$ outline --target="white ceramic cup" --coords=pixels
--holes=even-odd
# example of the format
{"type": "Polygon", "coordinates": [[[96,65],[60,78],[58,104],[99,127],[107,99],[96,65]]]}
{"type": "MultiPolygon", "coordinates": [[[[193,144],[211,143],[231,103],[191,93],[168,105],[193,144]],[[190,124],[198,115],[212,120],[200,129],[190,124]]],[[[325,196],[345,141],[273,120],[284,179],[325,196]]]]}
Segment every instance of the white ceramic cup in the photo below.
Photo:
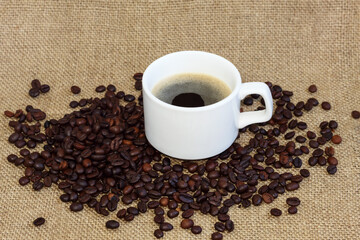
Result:
{"type": "Polygon", "coordinates": [[[143,75],[142,81],[143,87],[143,101],[144,111],[145,133],[148,140],[156,149],[169,156],[186,160],[202,159],[216,155],[227,149],[234,141],[238,134],[238,129],[254,123],[264,122],[270,120],[273,109],[273,105],[271,93],[267,85],[261,82],[241,83],[240,73],[237,69],[231,62],[220,56],[210,53],[198,51],[181,51],[166,55],[156,60],[148,66],[143,75]],[[176,106],[163,102],[153,95],[152,90],[155,85],[160,81],[170,76],[182,73],[199,73],[211,75],[225,82],[231,88],[231,94],[219,102],[209,105],[201,107],[182,107],[176,106]],[[258,94],[262,96],[265,102],[266,109],[260,111],[240,112],[240,100],[250,94],[258,94]]]}

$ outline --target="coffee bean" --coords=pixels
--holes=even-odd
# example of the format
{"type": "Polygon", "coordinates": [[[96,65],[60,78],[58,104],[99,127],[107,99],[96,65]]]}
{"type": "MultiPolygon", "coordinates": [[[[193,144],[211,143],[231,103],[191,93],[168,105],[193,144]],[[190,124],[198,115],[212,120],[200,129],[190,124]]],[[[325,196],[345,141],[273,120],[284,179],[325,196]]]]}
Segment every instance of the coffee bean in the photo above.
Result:
{"type": "Polygon", "coordinates": [[[234,229],[234,224],[232,220],[229,220],[225,222],[225,227],[228,232],[232,232],[234,229]]]}
{"type": "Polygon", "coordinates": [[[252,202],[254,206],[259,206],[260,205],[262,201],[262,197],[258,194],[255,194],[252,198],[252,202]]]}
{"type": "Polygon", "coordinates": [[[302,136],[298,136],[294,139],[299,143],[304,143],[306,140],[306,138],[302,136]]]}
{"type": "Polygon", "coordinates": [[[71,101],[69,105],[71,108],[75,108],[79,106],[77,105],[79,105],[77,101],[71,101]]]}
{"type": "Polygon", "coordinates": [[[111,92],[116,92],[116,88],[113,84],[109,84],[107,87],[107,90],[111,92]]]}
{"type": "Polygon", "coordinates": [[[31,88],[29,91],[29,96],[33,98],[37,97],[40,93],[40,90],[35,88],[31,88]]]}
{"type": "Polygon", "coordinates": [[[202,232],[202,228],[199,226],[195,225],[191,228],[191,232],[194,234],[200,234],[202,232]]]}
{"type": "Polygon", "coordinates": [[[337,172],[337,168],[336,165],[329,165],[327,168],[327,172],[332,175],[336,173],[337,172]]]}
{"type": "Polygon", "coordinates": [[[133,95],[129,94],[128,94],[124,96],[124,100],[127,102],[132,102],[136,99],[135,98],[133,95]]]}
{"type": "Polygon", "coordinates": [[[36,226],[40,226],[44,224],[45,223],[45,219],[42,217],[40,217],[36,219],[33,221],[34,226],[35,225],[36,226]]]}
{"type": "Polygon", "coordinates": [[[314,132],[310,131],[307,132],[307,137],[310,139],[315,139],[316,138],[316,134],[314,132]]]}
{"type": "Polygon", "coordinates": [[[179,214],[179,212],[178,211],[174,209],[170,209],[167,213],[167,216],[170,218],[174,218],[178,216],[179,214]]]}
{"type": "Polygon", "coordinates": [[[308,92],[314,93],[318,90],[317,89],[316,85],[310,85],[308,89],[310,91],[308,92]]]}
{"type": "Polygon", "coordinates": [[[359,119],[360,117],[360,112],[355,110],[354,111],[353,110],[351,114],[354,119],[359,119]]]}
{"type": "Polygon", "coordinates": [[[244,104],[248,106],[252,105],[253,103],[253,99],[250,97],[246,97],[243,101],[244,104]]]}
{"type": "Polygon", "coordinates": [[[79,94],[81,92],[81,88],[75,85],[70,88],[72,89],[70,89],[73,94],[79,94]]]}
{"type": "Polygon", "coordinates": [[[342,138],[338,135],[334,135],[331,139],[331,141],[335,144],[340,144],[342,142],[342,138]]]}
{"type": "Polygon", "coordinates": [[[219,232],[215,232],[211,235],[211,239],[214,240],[222,240],[223,239],[223,235],[219,232]]]}
{"type": "Polygon", "coordinates": [[[287,132],[289,133],[285,134],[285,137],[284,135],[285,139],[288,139],[286,140],[293,138],[295,134],[295,132],[294,131],[290,131],[292,132],[287,132]]]}
{"type": "Polygon", "coordinates": [[[331,107],[330,103],[325,101],[326,102],[322,102],[321,107],[325,110],[330,110],[331,108],[331,107]]]}
{"type": "Polygon", "coordinates": [[[135,84],[135,89],[138,90],[142,90],[142,81],[136,81],[135,84]]]}
{"type": "Polygon", "coordinates": [[[306,169],[301,169],[300,172],[301,176],[305,177],[306,178],[310,176],[310,172],[306,169]]]}
{"type": "Polygon", "coordinates": [[[29,183],[30,181],[30,179],[29,178],[24,176],[25,177],[21,177],[19,180],[19,184],[23,186],[29,183]]]}
{"type": "Polygon", "coordinates": [[[136,73],[133,75],[133,79],[138,80],[136,81],[141,81],[143,76],[143,73],[136,73]]]}
{"type": "Polygon", "coordinates": [[[183,219],[181,223],[181,228],[186,229],[187,229],[191,228],[194,224],[193,220],[189,219],[183,219]]]}
{"type": "Polygon", "coordinates": [[[33,184],[33,186],[32,186],[35,191],[39,191],[43,188],[44,184],[44,183],[39,181],[35,181],[33,184]]]}
{"type": "Polygon", "coordinates": [[[114,220],[110,220],[106,222],[106,228],[110,229],[114,229],[119,228],[119,222],[118,222],[114,220]]]}
{"type": "Polygon", "coordinates": [[[270,193],[264,193],[262,196],[264,202],[268,204],[272,202],[273,202],[274,198],[270,193]]]}
{"type": "Polygon", "coordinates": [[[182,217],[185,218],[190,218],[192,215],[193,217],[194,211],[193,209],[189,209],[187,210],[182,213],[182,217]]]}
{"type": "Polygon", "coordinates": [[[300,201],[301,202],[299,198],[295,197],[291,197],[286,199],[286,203],[290,206],[296,206],[300,205],[300,201]]]}
{"type": "Polygon", "coordinates": [[[155,212],[156,215],[164,215],[165,212],[164,211],[161,207],[157,207],[154,212],[155,212]]]}
{"type": "Polygon", "coordinates": [[[224,232],[226,228],[225,229],[225,224],[221,222],[216,222],[214,225],[215,230],[220,232],[224,232]]]}
{"type": "Polygon", "coordinates": [[[272,214],[270,215],[276,216],[277,216],[277,217],[282,215],[282,211],[280,209],[276,208],[272,208],[270,212],[272,214]]]}
{"type": "Polygon", "coordinates": [[[46,93],[50,90],[50,86],[46,84],[44,84],[40,86],[40,90],[42,93],[46,93]]]}
{"type": "Polygon", "coordinates": [[[163,231],[159,230],[161,229],[156,229],[154,232],[154,236],[159,239],[160,237],[161,239],[164,235],[163,236],[163,231]]]}
{"type": "Polygon", "coordinates": [[[103,92],[107,89],[106,88],[104,85],[99,85],[101,86],[96,87],[95,91],[98,92],[98,93],[103,92]]]}
{"type": "Polygon", "coordinates": [[[160,225],[160,230],[165,231],[169,231],[173,229],[173,226],[169,223],[165,222],[160,225]]]}
{"type": "Polygon", "coordinates": [[[293,191],[298,189],[299,188],[299,184],[296,182],[292,182],[287,184],[286,185],[286,190],[289,191],[293,191]]]}
{"type": "Polygon", "coordinates": [[[288,213],[291,214],[296,214],[297,212],[297,208],[294,206],[292,206],[288,208],[288,213]]]}
{"type": "Polygon", "coordinates": [[[83,210],[83,204],[82,204],[78,202],[75,202],[70,205],[70,210],[76,212],[83,210]]]}
{"type": "Polygon", "coordinates": [[[6,110],[5,112],[4,110],[4,115],[7,117],[11,118],[14,117],[15,114],[13,112],[6,110]]]}

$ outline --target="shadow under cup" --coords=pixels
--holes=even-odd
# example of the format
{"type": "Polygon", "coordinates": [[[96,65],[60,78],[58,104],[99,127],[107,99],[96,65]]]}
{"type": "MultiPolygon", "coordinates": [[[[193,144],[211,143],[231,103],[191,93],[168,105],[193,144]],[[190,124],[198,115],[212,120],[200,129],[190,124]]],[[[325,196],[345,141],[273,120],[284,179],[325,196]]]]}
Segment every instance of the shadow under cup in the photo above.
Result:
{"type": "Polygon", "coordinates": [[[158,59],[148,66],[143,76],[143,97],[145,130],[146,136],[149,142],[158,150],[163,153],[175,158],[192,160],[210,157],[220,153],[228,148],[236,138],[238,131],[237,120],[239,116],[240,102],[238,95],[241,83],[241,78],[239,72],[233,64],[224,58],[217,55],[205,52],[193,51],[184,51],[168,54],[158,59]],[[218,102],[207,106],[190,108],[186,107],[179,107],[163,102],[153,95],[152,90],[158,82],[173,75],[184,73],[193,73],[210,75],[223,81],[228,85],[231,90],[230,95],[218,102]]]}

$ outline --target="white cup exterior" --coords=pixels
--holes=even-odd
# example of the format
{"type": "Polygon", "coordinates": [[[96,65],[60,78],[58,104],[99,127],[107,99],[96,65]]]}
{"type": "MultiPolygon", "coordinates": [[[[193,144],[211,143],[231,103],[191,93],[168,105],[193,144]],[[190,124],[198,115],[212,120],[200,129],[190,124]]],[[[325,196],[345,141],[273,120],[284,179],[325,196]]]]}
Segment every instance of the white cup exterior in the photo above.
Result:
{"type": "Polygon", "coordinates": [[[267,89],[262,86],[263,90],[261,94],[265,99],[267,109],[262,111],[254,112],[247,112],[250,121],[243,120],[240,111],[240,100],[248,94],[258,93],[257,89],[260,85],[252,86],[252,90],[246,91],[246,89],[241,90],[241,87],[247,84],[241,84],[241,78],[239,72],[233,64],[224,58],[214,54],[200,51],[182,51],[166,55],[154,61],[144,72],[142,81],[143,85],[143,98],[145,129],[146,136],[151,145],[161,152],[172,157],[187,160],[203,159],[220,153],[228,148],[234,141],[238,133],[238,129],[252,123],[270,120],[272,112],[272,98],[269,90],[264,83],[252,83],[265,85],[267,89]],[[231,89],[231,94],[224,99],[214,104],[202,107],[189,108],[175,106],[164,102],[155,97],[152,93],[153,87],[160,81],[170,76],[182,73],[199,73],[211,75],[225,82],[231,89]],[[258,119],[260,113],[264,115],[258,119]]]}

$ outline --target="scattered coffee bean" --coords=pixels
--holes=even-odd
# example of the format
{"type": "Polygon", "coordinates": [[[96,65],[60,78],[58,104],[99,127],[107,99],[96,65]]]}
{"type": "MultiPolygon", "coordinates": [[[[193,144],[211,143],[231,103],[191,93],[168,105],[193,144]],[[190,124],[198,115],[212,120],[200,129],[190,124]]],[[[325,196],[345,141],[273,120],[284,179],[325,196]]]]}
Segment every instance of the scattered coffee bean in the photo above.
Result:
{"type": "Polygon", "coordinates": [[[169,223],[165,222],[160,225],[160,230],[165,231],[169,231],[173,229],[173,226],[169,223]]]}
{"type": "Polygon", "coordinates": [[[288,213],[291,214],[296,214],[297,213],[297,209],[296,206],[292,206],[288,208],[288,213]]]}
{"type": "Polygon", "coordinates": [[[277,216],[281,216],[282,215],[282,211],[280,209],[276,208],[272,208],[270,212],[272,214],[270,215],[277,216]]]}
{"type": "Polygon", "coordinates": [[[215,232],[211,235],[211,239],[214,240],[222,240],[223,239],[223,235],[219,232],[215,232]]]}
{"type": "Polygon", "coordinates": [[[40,89],[41,93],[46,93],[50,90],[50,86],[46,84],[42,84],[44,85],[41,85],[40,89]]]}
{"type": "Polygon", "coordinates": [[[154,232],[154,236],[159,239],[160,237],[161,239],[164,235],[162,230],[158,229],[157,228],[154,232]]]}
{"type": "Polygon", "coordinates": [[[355,110],[354,111],[353,110],[351,114],[354,119],[359,119],[360,117],[360,112],[355,110]]]}
{"type": "Polygon", "coordinates": [[[81,88],[77,86],[75,86],[75,85],[71,87],[71,92],[74,94],[79,94],[81,92],[81,88]]]}
{"type": "Polygon", "coordinates": [[[104,85],[99,85],[101,86],[96,87],[95,91],[98,92],[98,93],[103,92],[107,89],[106,88],[104,85]]]}
{"type": "Polygon", "coordinates": [[[287,198],[286,203],[290,206],[296,206],[300,205],[300,201],[301,202],[299,198],[295,197],[289,197],[291,198],[287,198]]]}
{"type": "Polygon", "coordinates": [[[202,232],[202,228],[199,226],[195,225],[191,228],[191,232],[194,234],[200,234],[202,232]]]}
{"type": "Polygon", "coordinates": [[[193,220],[189,219],[183,219],[181,223],[181,228],[186,229],[187,229],[191,228],[194,224],[193,220]]]}
{"type": "Polygon", "coordinates": [[[331,106],[329,102],[322,102],[321,107],[325,110],[330,110],[331,108],[331,106]]]}
{"type": "Polygon", "coordinates": [[[306,178],[310,176],[310,172],[306,169],[301,169],[300,172],[301,176],[305,177],[306,178]]]}
{"type": "Polygon", "coordinates": [[[114,220],[110,220],[106,222],[106,228],[110,229],[114,229],[119,228],[119,222],[118,222],[114,220]]]}
{"type": "Polygon", "coordinates": [[[143,73],[135,73],[133,76],[134,79],[138,81],[141,81],[143,76],[143,73]]]}
{"type": "Polygon", "coordinates": [[[35,79],[31,81],[31,84],[32,88],[36,89],[40,89],[41,85],[40,81],[37,79],[35,79]]]}
{"type": "Polygon", "coordinates": [[[337,168],[336,165],[329,165],[327,168],[327,172],[332,175],[336,173],[337,172],[337,168]]]}
{"type": "Polygon", "coordinates": [[[340,144],[342,142],[342,138],[338,135],[334,135],[333,137],[332,135],[331,141],[335,144],[340,144]]]}
{"type": "Polygon", "coordinates": [[[31,88],[29,91],[29,96],[33,98],[37,97],[40,93],[40,90],[39,89],[31,88]]]}
{"type": "Polygon", "coordinates": [[[42,217],[40,217],[36,219],[33,221],[34,226],[35,225],[36,226],[40,226],[44,224],[45,223],[45,219],[42,217]]]}
{"type": "Polygon", "coordinates": [[[318,90],[317,89],[316,85],[310,85],[308,89],[310,91],[308,92],[314,93],[318,90]]]}

